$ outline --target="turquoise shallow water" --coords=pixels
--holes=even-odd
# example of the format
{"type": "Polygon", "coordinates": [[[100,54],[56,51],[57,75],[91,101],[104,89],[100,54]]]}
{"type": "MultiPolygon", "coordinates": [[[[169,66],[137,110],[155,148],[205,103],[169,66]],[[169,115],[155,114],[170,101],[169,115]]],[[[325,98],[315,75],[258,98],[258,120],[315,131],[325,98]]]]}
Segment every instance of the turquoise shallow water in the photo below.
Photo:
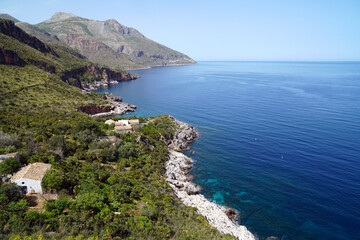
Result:
{"type": "Polygon", "coordinates": [[[139,106],[134,115],[145,116],[164,114],[170,114],[197,127],[201,133],[200,138],[191,145],[195,152],[192,156],[196,162],[193,170],[194,180],[203,188],[202,192],[207,198],[222,204],[236,208],[241,214],[239,221],[261,238],[273,235],[283,239],[359,239],[358,234],[360,225],[360,63],[290,62],[201,62],[197,65],[170,67],[165,67],[132,71],[142,76],[138,80],[122,83],[100,91],[110,92],[123,97],[125,101],[139,106]]]}

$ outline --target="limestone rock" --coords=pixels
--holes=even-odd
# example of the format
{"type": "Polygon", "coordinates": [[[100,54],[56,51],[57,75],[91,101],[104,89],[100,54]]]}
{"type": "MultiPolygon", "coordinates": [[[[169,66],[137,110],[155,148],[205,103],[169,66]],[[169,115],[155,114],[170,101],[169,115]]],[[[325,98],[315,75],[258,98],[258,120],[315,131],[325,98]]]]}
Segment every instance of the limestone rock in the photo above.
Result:
{"type": "Polygon", "coordinates": [[[180,122],[173,118],[172,118],[178,127],[174,135],[172,142],[168,143],[169,151],[169,159],[166,165],[166,180],[172,188],[174,192],[182,201],[185,205],[197,208],[199,213],[205,217],[209,223],[211,225],[218,229],[222,234],[230,234],[241,240],[255,240],[254,235],[248,231],[246,227],[237,225],[234,219],[236,218],[236,214],[235,210],[224,207],[217,204],[206,199],[203,195],[199,194],[200,188],[189,180],[191,179],[188,174],[192,166],[193,160],[182,153],[180,151],[188,148],[190,143],[198,137],[198,133],[196,132],[195,128],[188,124],[180,122]]]}

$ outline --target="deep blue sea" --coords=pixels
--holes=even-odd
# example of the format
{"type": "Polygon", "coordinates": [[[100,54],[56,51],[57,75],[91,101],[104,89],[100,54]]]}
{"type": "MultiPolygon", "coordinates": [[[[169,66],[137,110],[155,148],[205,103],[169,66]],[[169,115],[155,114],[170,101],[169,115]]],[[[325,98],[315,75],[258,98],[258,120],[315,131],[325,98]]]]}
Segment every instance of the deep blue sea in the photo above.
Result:
{"type": "Polygon", "coordinates": [[[110,92],[123,97],[124,101],[139,106],[133,115],[144,116],[170,114],[197,127],[201,133],[200,138],[191,145],[195,153],[191,157],[196,161],[193,168],[194,181],[202,187],[202,192],[208,199],[237,209],[240,213],[240,223],[246,226],[261,239],[270,236],[276,236],[283,240],[296,239],[352,240],[360,237],[360,62],[201,62],[197,65],[156,68],[130,71],[140,75],[140,79],[122,83],[100,91],[110,92]]]}

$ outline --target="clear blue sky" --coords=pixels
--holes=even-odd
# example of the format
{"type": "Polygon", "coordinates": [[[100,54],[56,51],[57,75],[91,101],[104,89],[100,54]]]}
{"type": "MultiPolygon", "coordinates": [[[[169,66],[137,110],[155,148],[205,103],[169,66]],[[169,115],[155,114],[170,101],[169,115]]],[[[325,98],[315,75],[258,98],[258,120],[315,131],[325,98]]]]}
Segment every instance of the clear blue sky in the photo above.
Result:
{"type": "Polygon", "coordinates": [[[125,25],[136,28],[149,38],[188,55],[196,60],[360,60],[360,0],[221,0],[184,0],[178,1],[164,0],[120,0],[116,1],[102,0],[97,1],[67,0],[0,0],[0,12],[6,12],[22,21],[36,23],[43,21],[51,17],[56,11],[71,12],[82,17],[100,20],[113,18],[125,25]]]}

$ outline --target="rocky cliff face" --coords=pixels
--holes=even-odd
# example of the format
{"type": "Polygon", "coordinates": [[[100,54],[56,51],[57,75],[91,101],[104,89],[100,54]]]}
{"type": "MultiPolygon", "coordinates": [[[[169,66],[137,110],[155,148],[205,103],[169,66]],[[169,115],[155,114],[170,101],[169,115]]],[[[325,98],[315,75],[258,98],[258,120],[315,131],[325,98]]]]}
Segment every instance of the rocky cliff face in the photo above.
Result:
{"type": "Polygon", "coordinates": [[[87,106],[83,106],[78,108],[79,111],[92,115],[100,113],[109,112],[115,109],[115,107],[113,106],[95,105],[89,105],[87,106]]]}
{"type": "Polygon", "coordinates": [[[171,117],[176,125],[177,125],[177,129],[176,130],[173,138],[168,147],[172,149],[172,150],[179,151],[183,150],[188,149],[190,144],[195,140],[198,138],[198,133],[194,127],[189,124],[179,121],[172,117],[171,117]]]}
{"type": "Polygon", "coordinates": [[[2,48],[0,48],[0,64],[5,64],[21,66],[24,64],[24,61],[18,56],[16,52],[10,50],[6,50],[2,48]]]}
{"type": "Polygon", "coordinates": [[[31,36],[19,28],[15,26],[14,22],[13,22],[9,20],[0,20],[0,33],[7,35],[16,39],[23,43],[28,45],[33,48],[43,53],[49,53],[55,56],[57,56],[57,55],[53,49],[46,44],[39,40],[35,37],[31,36]]]}
{"type": "Polygon", "coordinates": [[[44,29],[48,32],[59,37],[60,40],[63,41],[71,47],[75,48],[81,52],[86,57],[95,62],[105,64],[110,67],[117,67],[122,64],[134,68],[152,66],[164,66],[169,65],[192,64],[197,63],[185,54],[173,50],[151,40],[147,38],[137,30],[133,28],[125,26],[113,19],[102,21],[98,21],[79,17],[69,13],[56,13],[52,18],[36,25],[38,27],[44,29]],[[110,57],[113,61],[107,61],[110,57]]]}
{"type": "Polygon", "coordinates": [[[135,111],[136,106],[127,103],[123,103],[121,97],[115,96],[110,93],[106,93],[108,94],[104,94],[103,99],[109,103],[111,105],[93,105],[83,106],[77,109],[80,111],[87,113],[91,116],[104,116],[117,115],[121,115],[126,113],[130,111],[135,111]]]}
{"type": "Polygon", "coordinates": [[[107,86],[111,84],[115,84],[121,81],[125,81],[132,80],[139,78],[137,75],[124,72],[118,72],[111,70],[107,68],[100,68],[96,66],[92,65],[88,65],[80,68],[74,69],[70,71],[65,72],[61,77],[61,79],[71,85],[78,87],[82,89],[90,90],[94,90],[98,87],[103,86],[107,86]],[[96,81],[92,83],[82,83],[78,77],[83,74],[88,73],[95,77],[96,81]]]}

